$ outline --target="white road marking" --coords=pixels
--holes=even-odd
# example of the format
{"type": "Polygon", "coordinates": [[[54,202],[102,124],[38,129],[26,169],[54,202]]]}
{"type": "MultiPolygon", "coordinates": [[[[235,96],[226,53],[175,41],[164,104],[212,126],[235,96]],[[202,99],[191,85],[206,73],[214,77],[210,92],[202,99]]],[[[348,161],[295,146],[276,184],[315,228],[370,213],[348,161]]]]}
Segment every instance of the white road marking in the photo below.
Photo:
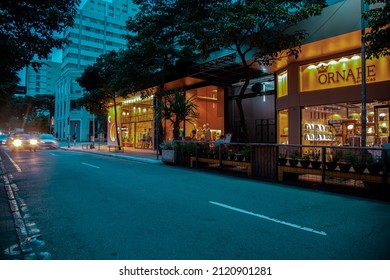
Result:
{"type": "Polygon", "coordinates": [[[224,204],[212,201],[209,201],[209,203],[228,209],[242,213],[254,216],[263,219],[270,221],[288,226],[302,230],[321,235],[325,236],[327,235],[326,233],[322,231],[318,231],[311,228],[305,227],[295,224],[277,219],[269,217],[264,215],[258,214],[248,211],[238,208],[224,204]]]}
{"type": "Polygon", "coordinates": [[[82,164],[88,166],[98,169],[101,169],[99,168],[101,167],[97,166],[83,162],[82,163],[82,164]]]}
{"type": "Polygon", "coordinates": [[[5,152],[5,153],[15,167],[18,172],[22,172],[22,171],[18,164],[13,160],[9,154],[5,152]]]}

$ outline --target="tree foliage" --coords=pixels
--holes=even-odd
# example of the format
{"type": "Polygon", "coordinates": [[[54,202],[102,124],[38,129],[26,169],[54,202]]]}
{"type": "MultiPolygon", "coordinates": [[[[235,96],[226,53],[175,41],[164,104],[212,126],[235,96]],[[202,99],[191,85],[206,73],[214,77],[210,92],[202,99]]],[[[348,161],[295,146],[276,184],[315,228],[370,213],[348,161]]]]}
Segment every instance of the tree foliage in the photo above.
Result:
{"type": "Polygon", "coordinates": [[[251,78],[251,69],[263,65],[269,65],[284,56],[298,56],[301,47],[307,34],[305,30],[299,30],[295,29],[296,24],[312,16],[319,15],[325,6],[325,0],[293,0],[289,1],[275,0],[259,0],[243,1],[232,0],[210,1],[202,1],[200,13],[192,10],[187,10],[185,28],[198,48],[199,52],[206,58],[213,52],[217,50],[230,50],[238,55],[245,70],[240,78],[245,81],[236,100],[238,110],[240,118],[241,141],[248,141],[249,139],[242,100],[251,78]]]}
{"type": "Polygon", "coordinates": [[[50,120],[54,113],[54,96],[49,94],[41,94],[43,95],[29,96],[11,96],[2,106],[0,114],[0,128],[7,130],[13,130],[16,128],[23,128],[27,131],[44,132],[50,132],[50,120]]]}
{"type": "MultiPolygon", "coordinates": [[[[131,57],[136,64],[140,65],[145,73],[149,73],[158,74],[153,76],[155,80],[152,82],[160,84],[162,92],[166,80],[166,76],[170,74],[171,69],[179,64],[186,65],[193,57],[196,50],[193,46],[193,40],[189,33],[185,31],[184,26],[185,20],[183,11],[181,7],[183,1],[171,0],[134,0],[133,2],[139,5],[139,11],[134,18],[130,18],[127,22],[126,28],[130,33],[125,36],[128,42],[128,51],[137,55],[131,57]]],[[[191,3],[191,1],[186,2],[191,3]]]]}
{"type": "Polygon", "coordinates": [[[192,96],[187,99],[185,87],[184,88],[176,89],[165,92],[165,99],[162,103],[160,112],[161,116],[157,116],[164,120],[171,122],[173,129],[173,135],[174,139],[179,139],[180,125],[183,121],[187,121],[191,123],[199,117],[198,108],[196,101],[196,96],[192,96]]]}
{"type": "Polygon", "coordinates": [[[53,48],[61,48],[67,40],[60,36],[67,26],[71,26],[80,0],[2,0],[0,3],[0,94],[13,89],[18,81],[17,72],[26,66],[33,64],[34,67],[39,67],[39,63],[30,63],[35,57],[39,59],[47,59],[53,48]]]}
{"type": "Polygon", "coordinates": [[[132,33],[127,36],[129,49],[140,49],[142,60],[141,64],[152,72],[160,71],[164,74],[160,84],[162,90],[169,67],[177,65],[179,61],[186,61],[190,63],[195,60],[195,55],[200,55],[204,58],[208,58],[210,54],[218,50],[231,50],[239,56],[242,65],[246,70],[239,79],[244,79],[245,83],[241,90],[237,103],[240,115],[240,121],[243,133],[243,140],[247,140],[248,136],[244,112],[242,106],[242,99],[252,77],[250,75],[252,67],[257,67],[261,64],[269,65],[282,56],[299,55],[300,47],[306,36],[305,30],[297,30],[291,29],[299,22],[311,16],[320,14],[325,5],[325,0],[245,0],[201,0],[197,1],[185,0],[136,0],[135,3],[140,5],[139,13],[127,22],[127,29],[132,33]]]}
{"type": "Polygon", "coordinates": [[[386,56],[390,55],[390,0],[364,0],[367,4],[374,5],[368,10],[363,13],[363,17],[366,21],[367,25],[370,29],[365,38],[367,43],[366,50],[366,54],[367,58],[378,58],[381,56],[386,56]]]}
{"type": "MultiPolygon", "coordinates": [[[[118,97],[124,97],[135,90],[135,82],[130,78],[137,70],[132,63],[125,63],[127,53],[122,50],[120,51],[111,51],[100,56],[93,65],[88,66],[84,71],[84,73],[77,80],[80,85],[85,91],[83,96],[80,100],[82,106],[86,107],[87,110],[95,114],[101,114],[107,111],[110,103],[114,106],[115,120],[115,124],[118,129],[116,101],[118,97]]],[[[117,130],[117,135],[118,147],[120,144],[118,130],[117,130]]]]}

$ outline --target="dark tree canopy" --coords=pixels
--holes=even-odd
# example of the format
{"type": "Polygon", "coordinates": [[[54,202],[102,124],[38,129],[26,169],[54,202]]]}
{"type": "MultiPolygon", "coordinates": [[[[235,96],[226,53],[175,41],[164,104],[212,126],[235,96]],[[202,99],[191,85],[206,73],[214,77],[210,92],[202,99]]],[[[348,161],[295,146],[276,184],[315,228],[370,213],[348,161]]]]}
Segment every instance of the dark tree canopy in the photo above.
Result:
{"type": "Polygon", "coordinates": [[[363,16],[366,21],[368,26],[370,30],[366,35],[366,39],[367,45],[366,50],[366,54],[368,58],[378,58],[381,56],[386,56],[390,55],[390,0],[363,0],[368,4],[380,4],[371,7],[370,9],[363,13],[363,16]]]}
{"type": "MultiPolygon", "coordinates": [[[[33,59],[46,59],[51,52],[53,48],[61,48],[66,40],[60,36],[66,27],[72,25],[80,0],[2,0],[0,3],[0,94],[8,90],[18,82],[17,72],[25,66],[30,65],[33,59]]],[[[32,66],[38,67],[39,63],[32,66]]]]}
{"type": "Polygon", "coordinates": [[[127,22],[127,28],[131,33],[127,36],[129,49],[140,49],[140,63],[151,72],[159,71],[165,74],[159,83],[163,91],[164,79],[170,67],[176,65],[181,61],[194,62],[196,55],[207,59],[216,50],[230,50],[236,53],[241,60],[241,64],[246,70],[240,78],[246,81],[237,100],[237,104],[240,114],[240,123],[244,133],[243,139],[247,139],[245,118],[241,102],[242,98],[251,78],[251,68],[263,64],[268,65],[282,56],[298,55],[301,46],[307,34],[304,30],[293,30],[294,25],[311,16],[319,15],[325,6],[325,0],[253,0],[249,1],[239,0],[201,0],[197,1],[185,0],[136,0],[135,3],[140,5],[139,13],[127,22]]]}
{"type": "Polygon", "coordinates": [[[0,113],[0,128],[6,131],[15,129],[16,128],[23,128],[27,131],[32,132],[50,132],[50,119],[54,114],[54,96],[49,94],[41,94],[43,95],[29,96],[11,96],[2,106],[0,113]]]}

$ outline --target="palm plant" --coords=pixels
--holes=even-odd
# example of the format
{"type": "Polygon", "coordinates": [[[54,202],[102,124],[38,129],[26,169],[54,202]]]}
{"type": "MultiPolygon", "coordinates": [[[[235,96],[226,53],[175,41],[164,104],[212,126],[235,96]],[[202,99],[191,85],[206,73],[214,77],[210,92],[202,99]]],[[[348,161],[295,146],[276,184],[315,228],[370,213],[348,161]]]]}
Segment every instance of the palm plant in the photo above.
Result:
{"type": "Polygon", "coordinates": [[[187,121],[193,125],[193,121],[199,117],[198,109],[198,105],[196,103],[196,96],[192,96],[186,99],[186,90],[183,88],[171,90],[166,92],[165,102],[162,102],[159,113],[158,111],[157,114],[160,114],[162,120],[170,121],[173,127],[173,138],[178,140],[180,132],[180,125],[183,121],[187,121]]]}

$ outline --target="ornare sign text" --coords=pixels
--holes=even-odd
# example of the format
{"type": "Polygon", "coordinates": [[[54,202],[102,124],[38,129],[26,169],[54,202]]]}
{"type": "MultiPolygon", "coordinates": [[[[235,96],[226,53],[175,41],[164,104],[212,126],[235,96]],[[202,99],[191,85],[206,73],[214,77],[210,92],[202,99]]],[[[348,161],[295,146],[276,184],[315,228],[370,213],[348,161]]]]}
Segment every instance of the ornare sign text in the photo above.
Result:
{"type": "MultiPolygon", "coordinates": [[[[331,60],[327,62],[319,62],[316,66],[315,64],[305,65],[300,67],[300,78],[301,92],[351,86],[361,84],[362,80],[362,70],[360,57],[355,55],[351,58],[342,58],[338,60],[331,60]]],[[[387,57],[383,57],[379,59],[367,60],[366,63],[366,83],[372,83],[390,80],[390,59],[387,57]]]]}

